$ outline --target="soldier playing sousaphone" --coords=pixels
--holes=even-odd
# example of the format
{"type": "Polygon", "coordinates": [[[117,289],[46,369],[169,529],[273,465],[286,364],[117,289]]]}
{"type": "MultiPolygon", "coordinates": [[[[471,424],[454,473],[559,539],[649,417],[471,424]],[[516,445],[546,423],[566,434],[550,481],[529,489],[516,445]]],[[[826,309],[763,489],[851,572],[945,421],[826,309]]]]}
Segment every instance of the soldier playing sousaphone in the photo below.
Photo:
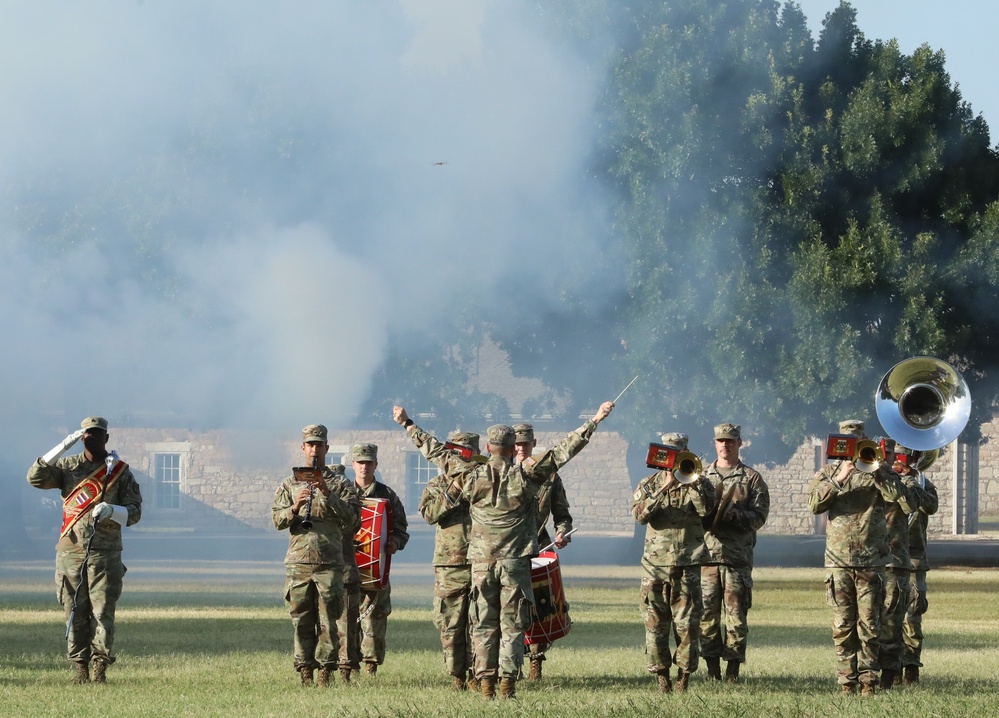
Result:
{"type": "Polygon", "coordinates": [[[69,435],[30,467],[27,476],[29,484],[41,489],[59,489],[63,498],[63,523],[56,549],[56,586],[67,620],[68,657],[75,667],[73,683],[106,682],[106,667],[116,660],[112,652],[115,634],[115,607],[121,592],[126,568],[122,562],[122,527],[138,522],[141,516],[141,496],[139,487],[127,465],[108,449],[108,421],[94,415],[82,421],[80,430],[69,435]],[[83,453],[64,458],[59,458],[82,437],[83,453]]]}

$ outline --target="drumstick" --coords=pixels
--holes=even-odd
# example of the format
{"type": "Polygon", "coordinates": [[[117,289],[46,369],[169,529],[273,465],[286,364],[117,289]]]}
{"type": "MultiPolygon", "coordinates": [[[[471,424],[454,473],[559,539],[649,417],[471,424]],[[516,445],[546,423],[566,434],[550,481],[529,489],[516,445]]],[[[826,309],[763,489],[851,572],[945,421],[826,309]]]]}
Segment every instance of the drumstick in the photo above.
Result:
{"type": "Polygon", "coordinates": [[[633,379],[619,394],[612,403],[616,404],[621,397],[634,382],[638,379],[638,374],[633,379]]]}
{"type": "MultiPolygon", "coordinates": [[[[554,540],[553,542],[548,545],[540,550],[539,553],[546,551],[552,548],[555,544],[554,540]]],[[[578,529],[574,528],[564,534],[563,533],[563,538],[567,537],[573,533],[578,529]]]]}

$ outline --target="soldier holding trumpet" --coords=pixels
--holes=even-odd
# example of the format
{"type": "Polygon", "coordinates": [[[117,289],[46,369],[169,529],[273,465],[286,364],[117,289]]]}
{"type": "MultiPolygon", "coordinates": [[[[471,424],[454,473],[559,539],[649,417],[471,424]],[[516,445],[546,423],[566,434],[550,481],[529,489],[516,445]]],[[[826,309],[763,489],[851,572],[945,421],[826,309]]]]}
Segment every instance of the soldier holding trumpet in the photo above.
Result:
{"type": "MultiPolygon", "coordinates": [[[[906,491],[899,477],[881,460],[866,461],[862,450],[858,448],[857,457],[829,463],[813,476],[808,498],[809,509],[815,514],[827,513],[825,565],[828,572],[826,580],[826,601],[833,611],[833,636],[837,657],[837,678],[843,694],[854,694],[859,684],[862,696],[874,696],[879,679],[879,639],[886,579],[885,567],[889,560],[889,551],[886,512],[889,506],[905,497],[906,491]]],[[[865,444],[864,423],[858,420],[846,420],[839,424],[840,435],[855,437],[865,444]]]]}
{"type": "Polygon", "coordinates": [[[279,486],[272,501],[272,519],[277,530],[289,530],[289,547],[285,558],[286,580],[284,597],[294,625],[294,665],[303,686],[314,686],[315,670],[320,669],[315,684],[321,687],[332,687],[338,662],[339,640],[335,624],[343,605],[343,542],[351,542],[360,525],[360,502],[357,492],[343,477],[343,466],[337,471],[324,465],[328,448],[326,427],[314,424],[304,427],[302,450],[308,466],[299,468],[279,486]]]}
{"type": "Polygon", "coordinates": [[[698,663],[700,622],[703,609],[700,572],[704,554],[704,531],[701,520],[715,507],[716,495],[713,485],[700,474],[700,459],[686,451],[688,435],[677,433],[663,434],[659,453],[672,459],[663,463],[654,463],[650,449],[650,468],[663,467],[640,482],[633,496],[632,513],[638,523],[647,526],[642,565],[644,572],[641,587],[641,609],[645,622],[647,670],[657,677],[659,691],[668,693],[674,690],[669,668],[675,663],[678,668],[675,692],[685,692],[698,663]],[[671,654],[669,646],[671,635],[675,637],[675,652],[671,654]]]}

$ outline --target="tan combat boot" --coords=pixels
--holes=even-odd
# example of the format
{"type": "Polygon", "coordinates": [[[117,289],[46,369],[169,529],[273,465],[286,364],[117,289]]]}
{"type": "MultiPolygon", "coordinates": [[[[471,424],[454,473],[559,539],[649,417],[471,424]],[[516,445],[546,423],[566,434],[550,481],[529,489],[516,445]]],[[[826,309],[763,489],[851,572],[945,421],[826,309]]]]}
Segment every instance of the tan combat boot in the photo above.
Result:
{"type": "Polygon", "coordinates": [[[668,670],[657,674],[657,682],[660,693],[672,693],[672,683],[671,683],[668,670]]]}
{"type": "Polygon", "coordinates": [[[299,668],[301,683],[302,687],[312,687],[314,684],[314,668],[310,666],[303,666],[299,668]]]}
{"type": "Polygon", "coordinates": [[[725,678],[725,682],[728,684],[736,684],[739,682],[740,662],[733,660],[727,662],[725,678]]]}
{"type": "Polygon", "coordinates": [[[322,666],[319,671],[317,682],[317,687],[322,688],[332,687],[334,684],[334,666],[322,666]]]}
{"type": "Polygon", "coordinates": [[[491,700],[495,698],[496,680],[494,677],[483,677],[479,682],[481,689],[481,693],[484,699],[491,700]]]}
{"type": "Polygon", "coordinates": [[[914,686],[919,684],[919,666],[905,666],[903,670],[903,684],[908,687],[914,686]]]}
{"type": "Polygon", "coordinates": [[[500,680],[499,695],[500,699],[511,699],[516,697],[516,677],[503,676],[500,680]]]}
{"type": "Polygon", "coordinates": [[[74,674],[71,683],[76,685],[85,684],[90,682],[89,664],[85,662],[74,662],[74,674]]]}
{"type": "Polygon", "coordinates": [[[106,669],[107,665],[104,661],[94,660],[91,675],[91,680],[95,683],[102,684],[106,684],[106,669]]]}
{"type": "Polygon", "coordinates": [[[529,681],[540,681],[542,678],[542,659],[538,658],[530,658],[530,664],[529,681]]]}
{"type": "Polygon", "coordinates": [[[342,682],[349,685],[351,682],[351,675],[352,669],[348,666],[344,667],[340,667],[339,671],[342,682]]]}
{"type": "Polygon", "coordinates": [[[876,689],[874,685],[862,685],[860,693],[861,697],[872,697],[876,695],[876,689]]]}
{"type": "Polygon", "coordinates": [[[452,676],[452,688],[457,691],[466,691],[468,688],[465,678],[462,676],[452,676]]]}
{"type": "Polygon", "coordinates": [[[365,662],[365,671],[368,676],[373,677],[377,675],[378,664],[373,662],[365,662]]]}
{"type": "Polygon", "coordinates": [[[841,695],[854,695],[856,691],[855,685],[851,684],[843,684],[841,687],[841,695]]]}
{"type": "Polygon", "coordinates": [[[707,669],[707,678],[713,680],[720,681],[722,680],[720,665],[720,657],[706,657],[705,661],[707,669]]]}
{"type": "Polygon", "coordinates": [[[468,669],[466,684],[469,691],[474,692],[479,692],[480,688],[479,682],[474,673],[474,669],[468,669]]]}
{"type": "Polygon", "coordinates": [[[685,693],[687,690],[689,685],[690,673],[682,669],[678,669],[677,678],[673,690],[677,693],[685,693]]]}

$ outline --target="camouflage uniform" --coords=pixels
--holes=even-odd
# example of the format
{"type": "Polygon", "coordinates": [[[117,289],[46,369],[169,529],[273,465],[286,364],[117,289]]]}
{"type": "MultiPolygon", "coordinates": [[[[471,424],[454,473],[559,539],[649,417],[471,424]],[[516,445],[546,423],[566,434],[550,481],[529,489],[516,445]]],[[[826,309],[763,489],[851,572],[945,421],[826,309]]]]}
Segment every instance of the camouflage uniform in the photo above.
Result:
{"type": "Polygon", "coordinates": [[[940,506],[937,490],[933,483],[923,477],[924,484],[921,488],[918,501],[918,509],[909,528],[909,554],[912,576],[908,606],[903,625],[903,639],[902,666],[908,681],[914,676],[918,677],[918,668],[922,667],[921,654],[923,639],[922,616],[928,608],[926,574],[930,567],[926,555],[928,516],[935,514],[940,506]]]}
{"type": "MultiPolygon", "coordinates": [[[[568,534],[573,528],[573,521],[570,511],[570,506],[561,477],[556,473],[551,481],[542,485],[539,489],[537,497],[537,512],[536,521],[538,528],[538,537],[539,549],[548,546],[553,543],[553,538],[546,528],[549,517],[553,519],[555,536],[568,534]]],[[[528,645],[527,650],[531,661],[544,661],[551,644],[542,642],[528,645]]],[[[517,442],[534,441],[533,427],[527,423],[513,426],[517,442]]],[[[566,537],[565,541],[570,542],[572,537],[566,537]]]]}
{"type": "MultiPolygon", "coordinates": [[[[597,426],[591,419],[545,453],[515,465],[510,458],[494,454],[484,464],[464,459],[444,448],[443,444],[414,424],[407,422],[407,432],[427,459],[438,465],[449,480],[446,496],[455,504],[463,497],[469,503],[472,526],[468,556],[472,563],[472,615],[476,678],[490,682],[499,676],[506,680],[517,680],[523,660],[525,630],[530,625],[533,600],[530,557],[538,553],[535,497],[539,488],[586,445],[597,426]]],[[[489,444],[513,447],[512,427],[497,425],[489,429],[489,444]]]]}
{"type": "Polygon", "coordinates": [[[759,472],[741,462],[735,468],[719,469],[714,461],[705,471],[705,478],[712,483],[720,505],[713,515],[704,537],[707,553],[701,572],[701,585],[704,611],[700,626],[700,648],[702,657],[744,662],[748,632],[748,612],[752,606],[753,560],[758,531],[768,519],[770,505],[769,488],[759,472]]]}
{"type": "Polygon", "coordinates": [[[902,638],[903,624],[909,601],[910,567],[909,540],[909,517],[918,505],[918,479],[914,476],[900,476],[905,490],[905,499],[888,505],[885,515],[889,550],[889,557],[886,565],[885,588],[885,597],[879,637],[879,666],[882,672],[882,687],[890,688],[896,676],[900,676],[903,644],[902,638]]]}
{"type": "Polygon", "coordinates": [[[360,523],[360,505],[356,491],[344,477],[344,466],[322,467],[323,480],[331,492],[328,498],[319,489],[314,492],[310,510],[311,528],[303,528],[304,514],[294,513],[292,506],[302,486],[293,476],[285,479],[275,492],[272,503],[272,519],[276,530],[289,529],[289,547],[285,557],[286,581],[284,596],[294,627],[294,663],[296,670],[319,667],[336,668],[340,641],[334,628],[343,605],[343,566],[344,544],[349,544],[360,523]]]}
{"type": "MultiPolygon", "coordinates": [[[[468,503],[463,498],[452,504],[446,492],[450,481],[444,474],[438,474],[425,487],[419,506],[420,513],[429,524],[436,526],[433,562],[435,579],[433,622],[440,633],[441,643],[446,670],[450,675],[463,680],[474,665],[469,617],[469,599],[471,591],[471,566],[467,554],[471,524],[468,503]]],[[[477,454],[479,450],[479,435],[461,432],[450,435],[449,440],[472,450],[477,454]]]]}
{"type": "MultiPolygon", "coordinates": [[[[116,661],[112,652],[115,636],[115,610],[122,591],[124,574],[127,570],[122,561],[122,529],[116,521],[110,519],[94,522],[92,509],[98,500],[57,543],[55,580],[58,598],[63,607],[68,626],[67,654],[70,661],[83,666],[91,662],[105,666],[116,661]]],[[[27,472],[27,481],[37,489],[58,489],[64,499],[79,483],[105,465],[105,461],[89,462],[83,453],[56,460],[54,464],[49,464],[39,457],[27,472]]],[[[120,477],[103,498],[106,503],[126,507],[128,526],[140,521],[142,500],[139,486],[127,465],[120,477]]]]}
{"type": "MultiPolygon", "coordinates": [[[[391,585],[387,582],[384,588],[372,588],[364,585],[360,586],[359,622],[351,624],[356,635],[360,636],[360,649],[362,661],[369,665],[380,665],[384,663],[386,648],[387,619],[392,610],[391,601],[391,585]]],[[[401,551],[409,541],[408,526],[405,508],[395,491],[379,481],[375,481],[365,489],[355,485],[362,500],[366,498],[388,499],[391,507],[391,537],[394,541],[397,551],[401,551]]]]}
{"type": "MultiPolygon", "coordinates": [[[[702,613],[700,570],[705,553],[702,519],[715,507],[715,491],[710,482],[702,476],[687,485],[672,480],[672,471],[662,470],[640,481],[633,496],[632,515],[638,523],[647,526],[642,565],[644,574],[641,585],[641,612],[645,625],[647,670],[668,680],[670,666],[675,663],[686,674],[694,672],[698,665],[699,626],[702,613]],[[676,648],[674,653],[669,652],[671,632],[674,637],[676,648]]],[[[685,435],[671,435],[683,438],[676,448],[686,448],[685,435]]]]}
{"type": "MultiPolygon", "coordinates": [[[[348,679],[350,670],[359,670],[361,661],[360,630],[349,630],[350,627],[357,627],[359,623],[361,598],[360,575],[356,560],[356,547],[353,534],[349,540],[345,540],[343,546],[343,608],[336,623],[339,640],[339,669],[348,679]]],[[[351,481],[349,485],[356,491],[356,485],[351,481]]]]}
{"type": "MultiPolygon", "coordinates": [[[[889,555],[885,515],[887,507],[904,496],[905,490],[896,474],[883,465],[875,473],[851,472],[841,487],[833,480],[840,469],[841,461],[824,466],[813,478],[808,497],[808,508],[815,514],[828,513],[824,565],[829,570],[826,580],[826,601],[833,611],[833,639],[837,655],[837,682],[849,690],[859,684],[872,691],[879,680],[879,637],[885,589],[885,568],[889,555]]],[[[857,425],[862,433],[861,422],[843,422],[841,432],[857,425]]]]}

